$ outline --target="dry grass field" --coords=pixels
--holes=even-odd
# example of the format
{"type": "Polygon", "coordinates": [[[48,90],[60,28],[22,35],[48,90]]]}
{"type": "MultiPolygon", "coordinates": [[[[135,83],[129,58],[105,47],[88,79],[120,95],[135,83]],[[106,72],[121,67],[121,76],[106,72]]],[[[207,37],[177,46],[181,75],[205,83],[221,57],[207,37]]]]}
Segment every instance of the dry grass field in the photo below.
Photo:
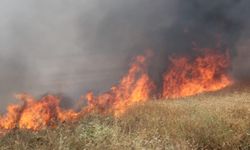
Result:
{"type": "Polygon", "coordinates": [[[228,150],[233,149],[250,150],[250,89],[236,86],[216,93],[209,93],[177,100],[154,100],[144,104],[140,104],[129,109],[121,118],[116,119],[111,116],[101,116],[96,114],[92,114],[77,122],[69,124],[62,124],[53,129],[45,129],[38,132],[33,132],[22,130],[15,130],[10,132],[1,138],[0,143],[0,150],[7,150],[11,149],[32,150],[37,149],[46,150],[53,149],[57,150],[104,149],[171,149],[169,150],[179,149],[183,150],[188,149],[223,149],[228,150]]]}

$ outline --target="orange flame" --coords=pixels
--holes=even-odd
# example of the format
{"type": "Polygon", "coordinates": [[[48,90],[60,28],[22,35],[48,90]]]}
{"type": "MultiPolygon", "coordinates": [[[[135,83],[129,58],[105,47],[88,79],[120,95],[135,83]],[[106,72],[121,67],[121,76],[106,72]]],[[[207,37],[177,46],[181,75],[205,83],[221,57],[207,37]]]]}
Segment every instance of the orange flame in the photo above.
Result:
{"type": "MultiPolygon", "coordinates": [[[[97,96],[92,92],[87,93],[85,97],[87,101],[87,106],[83,107],[80,112],[76,112],[73,110],[64,110],[59,106],[60,100],[58,97],[50,95],[43,97],[39,100],[36,100],[31,96],[27,94],[22,94],[16,95],[16,98],[23,101],[23,105],[12,105],[8,106],[7,112],[4,116],[0,116],[0,129],[5,129],[7,130],[17,128],[35,130],[39,130],[48,127],[54,127],[57,122],[64,122],[76,120],[86,114],[96,111],[99,113],[106,114],[110,113],[117,117],[121,116],[128,108],[138,103],[144,102],[150,99],[156,91],[156,87],[150,78],[147,71],[147,60],[150,56],[137,56],[132,63],[128,72],[121,80],[118,85],[113,86],[110,90],[97,96]]],[[[162,98],[175,98],[189,96],[204,92],[219,90],[233,83],[230,77],[227,73],[227,71],[230,66],[230,58],[228,53],[224,53],[216,52],[215,50],[205,49],[205,53],[193,59],[190,59],[186,57],[175,58],[171,58],[172,66],[164,76],[163,81],[163,89],[162,98]]]]}
{"type": "Polygon", "coordinates": [[[116,86],[113,86],[110,91],[100,95],[96,97],[94,97],[92,92],[88,93],[86,97],[89,103],[90,108],[91,107],[98,108],[99,110],[103,110],[107,112],[112,112],[115,116],[119,116],[124,113],[126,109],[130,106],[134,105],[136,103],[143,102],[147,100],[151,97],[151,93],[154,89],[155,88],[154,84],[150,79],[146,71],[146,67],[145,63],[146,61],[146,57],[144,56],[137,56],[134,63],[132,64],[130,70],[129,68],[128,74],[124,76],[120,82],[120,84],[116,86]]]}
{"type": "Polygon", "coordinates": [[[166,98],[176,98],[195,95],[204,92],[216,91],[226,87],[232,83],[231,77],[227,74],[227,70],[230,66],[230,58],[228,53],[221,53],[214,50],[204,49],[205,53],[201,56],[197,57],[192,61],[186,57],[174,58],[171,59],[172,65],[171,69],[164,75],[163,96],[166,98]]]}
{"type": "Polygon", "coordinates": [[[53,126],[56,120],[57,121],[62,121],[60,122],[76,119],[78,115],[78,114],[70,110],[66,111],[63,111],[59,106],[59,100],[57,97],[49,95],[44,97],[40,100],[38,101],[29,95],[25,94],[20,94],[15,97],[25,102],[22,106],[14,105],[12,105],[8,108],[7,115],[1,118],[0,119],[0,128],[9,129],[18,128],[25,129],[38,130],[44,128],[48,126],[53,126]]]}
{"type": "Polygon", "coordinates": [[[72,110],[64,110],[60,108],[59,103],[60,102],[59,98],[51,95],[47,95],[39,100],[35,100],[32,96],[26,94],[22,94],[16,95],[16,98],[21,100],[25,103],[22,105],[10,105],[5,116],[0,117],[0,128],[5,129],[9,129],[18,128],[25,129],[38,130],[44,128],[48,126],[54,126],[56,122],[60,121],[60,122],[76,120],[80,116],[84,115],[86,113],[92,112],[96,110],[102,113],[112,113],[116,116],[120,115],[130,106],[134,105],[135,103],[142,102],[148,100],[151,96],[151,92],[154,88],[154,84],[150,79],[146,71],[146,56],[137,56],[134,62],[128,72],[128,74],[123,77],[119,85],[112,87],[110,91],[102,94],[96,97],[94,95],[92,92],[87,93],[86,97],[88,104],[81,112],[75,112],[72,110]]]}

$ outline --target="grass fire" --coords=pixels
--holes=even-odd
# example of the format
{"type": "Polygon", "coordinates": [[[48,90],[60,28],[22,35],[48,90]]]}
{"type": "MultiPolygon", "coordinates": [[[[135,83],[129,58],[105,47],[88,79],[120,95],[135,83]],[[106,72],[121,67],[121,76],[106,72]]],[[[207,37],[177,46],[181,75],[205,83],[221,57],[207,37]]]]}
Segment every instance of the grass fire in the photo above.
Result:
{"type": "Polygon", "coordinates": [[[21,149],[25,150],[34,149],[72,150],[85,149],[152,149],[187,150],[191,149],[204,150],[216,149],[221,150],[250,150],[250,145],[250,60],[249,44],[250,38],[250,1],[245,0],[209,1],[191,0],[187,1],[175,0],[110,0],[106,1],[98,0],[81,0],[77,1],[49,0],[38,1],[26,0],[14,0],[10,1],[0,1],[0,122],[0,149],[21,149]]]}
{"type": "Polygon", "coordinates": [[[189,61],[188,57],[172,58],[171,59],[172,64],[170,68],[163,76],[163,88],[156,87],[147,72],[147,62],[150,56],[136,56],[132,63],[128,72],[120,81],[118,85],[113,86],[110,90],[97,96],[90,92],[86,94],[87,105],[82,108],[81,111],[77,112],[73,110],[65,110],[59,107],[60,99],[52,95],[43,96],[39,101],[27,94],[17,94],[16,98],[24,102],[22,105],[10,105],[8,108],[7,113],[0,118],[0,127],[7,130],[17,128],[24,129],[39,130],[51,126],[55,126],[57,122],[74,121],[89,113],[97,111],[101,114],[112,114],[116,117],[121,116],[128,109],[134,105],[148,101],[159,95],[160,95],[159,99],[177,98],[196,95],[201,93],[215,91],[222,89],[232,84],[233,82],[229,75],[230,61],[229,54],[210,49],[204,49],[201,55],[189,61]],[[163,91],[155,91],[158,89],[163,89],[163,91]]]}

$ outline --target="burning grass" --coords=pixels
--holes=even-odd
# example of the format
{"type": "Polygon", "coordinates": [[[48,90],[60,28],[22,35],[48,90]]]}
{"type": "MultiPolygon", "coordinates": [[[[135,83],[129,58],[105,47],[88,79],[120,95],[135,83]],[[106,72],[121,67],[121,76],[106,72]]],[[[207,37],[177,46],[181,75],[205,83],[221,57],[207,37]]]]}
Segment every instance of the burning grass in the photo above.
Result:
{"type": "Polygon", "coordinates": [[[206,92],[216,91],[224,88],[234,83],[228,72],[231,64],[229,54],[226,50],[222,52],[217,49],[199,49],[196,56],[192,58],[187,56],[184,57],[172,58],[172,65],[164,75],[162,83],[164,87],[157,87],[148,73],[148,66],[147,64],[150,54],[136,56],[133,60],[127,73],[122,78],[118,84],[113,86],[107,91],[96,95],[92,92],[88,92],[83,100],[86,100],[87,105],[82,107],[80,111],[77,112],[71,109],[67,110],[60,108],[60,100],[58,97],[51,95],[46,95],[38,100],[28,94],[22,94],[16,95],[17,99],[22,100],[24,105],[9,105],[6,114],[0,116],[0,129],[9,130],[13,130],[14,128],[27,129],[35,131],[48,127],[53,127],[55,121],[64,122],[66,121],[71,122],[79,119],[97,110],[101,114],[111,114],[116,117],[119,117],[131,107],[138,103],[145,103],[154,97],[171,99],[172,98],[178,98],[195,95],[206,92]]]}
{"type": "Polygon", "coordinates": [[[249,89],[244,92],[234,92],[232,90],[210,94],[205,94],[173,101],[152,101],[141,104],[135,105],[127,110],[119,119],[112,116],[106,116],[95,114],[90,114],[78,122],[66,124],[59,124],[55,129],[49,128],[35,132],[31,132],[26,130],[20,129],[13,130],[1,138],[0,145],[0,149],[246,149],[250,149],[250,98],[249,89]]]}
{"type": "Polygon", "coordinates": [[[66,110],[59,107],[60,100],[57,96],[49,95],[45,96],[38,100],[27,94],[23,94],[17,95],[17,98],[23,101],[23,105],[9,105],[6,115],[0,116],[0,129],[6,131],[0,142],[1,149],[113,149],[141,149],[145,148],[150,149],[220,149],[238,148],[245,149],[249,148],[249,130],[250,125],[249,120],[249,101],[247,100],[250,95],[243,92],[239,94],[209,95],[203,95],[186,98],[183,97],[195,95],[206,92],[216,91],[224,88],[234,83],[228,72],[230,68],[230,58],[228,53],[212,49],[201,49],[193,58],[185,56],[185,57],[172,58],[172,65],[163,76],[163,87],[157,87],[149,75],[147,61],[151,55],[140,55],[134,58],[127,73],[122,78],[118,84],[113,86],[106,92],[95,95],[91,92],[87,93],[85,99],[87,103],[78,113],[73,110],[66,110]],[[154,101],[151,97],[158,97],[158,99],[169,99],[164,101],[154,101]],[[171,101],[172,98],[180,98],[180,100],[171,101]]]}

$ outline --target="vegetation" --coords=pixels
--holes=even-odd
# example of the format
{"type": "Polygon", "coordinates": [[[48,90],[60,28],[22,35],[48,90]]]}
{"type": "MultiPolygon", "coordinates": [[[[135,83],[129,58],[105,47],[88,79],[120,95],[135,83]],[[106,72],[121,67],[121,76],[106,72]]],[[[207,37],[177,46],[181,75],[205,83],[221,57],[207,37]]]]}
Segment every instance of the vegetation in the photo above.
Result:
{"type": "Polygon", "coordinates": [[[250,95],[247,91],[239,92],[228,91],[210,94],[204,94],[197,96],[175,100],[164,100],[151,101],[144,104],[140,104],[129,109],[121,118],[116,119],[111,116],[107,116],[92,114],[77,122],[68,124],[67,123],[58,125],[58,127],[45,129],[38,132],[34,132],[21,130],[13,130],[0,139],[0,150],[15,149],[27,150],[39,149],[43,150],[54,149],[58,150],[99,149],[182,149],[235,149],[250,150],[250,95]]]}

